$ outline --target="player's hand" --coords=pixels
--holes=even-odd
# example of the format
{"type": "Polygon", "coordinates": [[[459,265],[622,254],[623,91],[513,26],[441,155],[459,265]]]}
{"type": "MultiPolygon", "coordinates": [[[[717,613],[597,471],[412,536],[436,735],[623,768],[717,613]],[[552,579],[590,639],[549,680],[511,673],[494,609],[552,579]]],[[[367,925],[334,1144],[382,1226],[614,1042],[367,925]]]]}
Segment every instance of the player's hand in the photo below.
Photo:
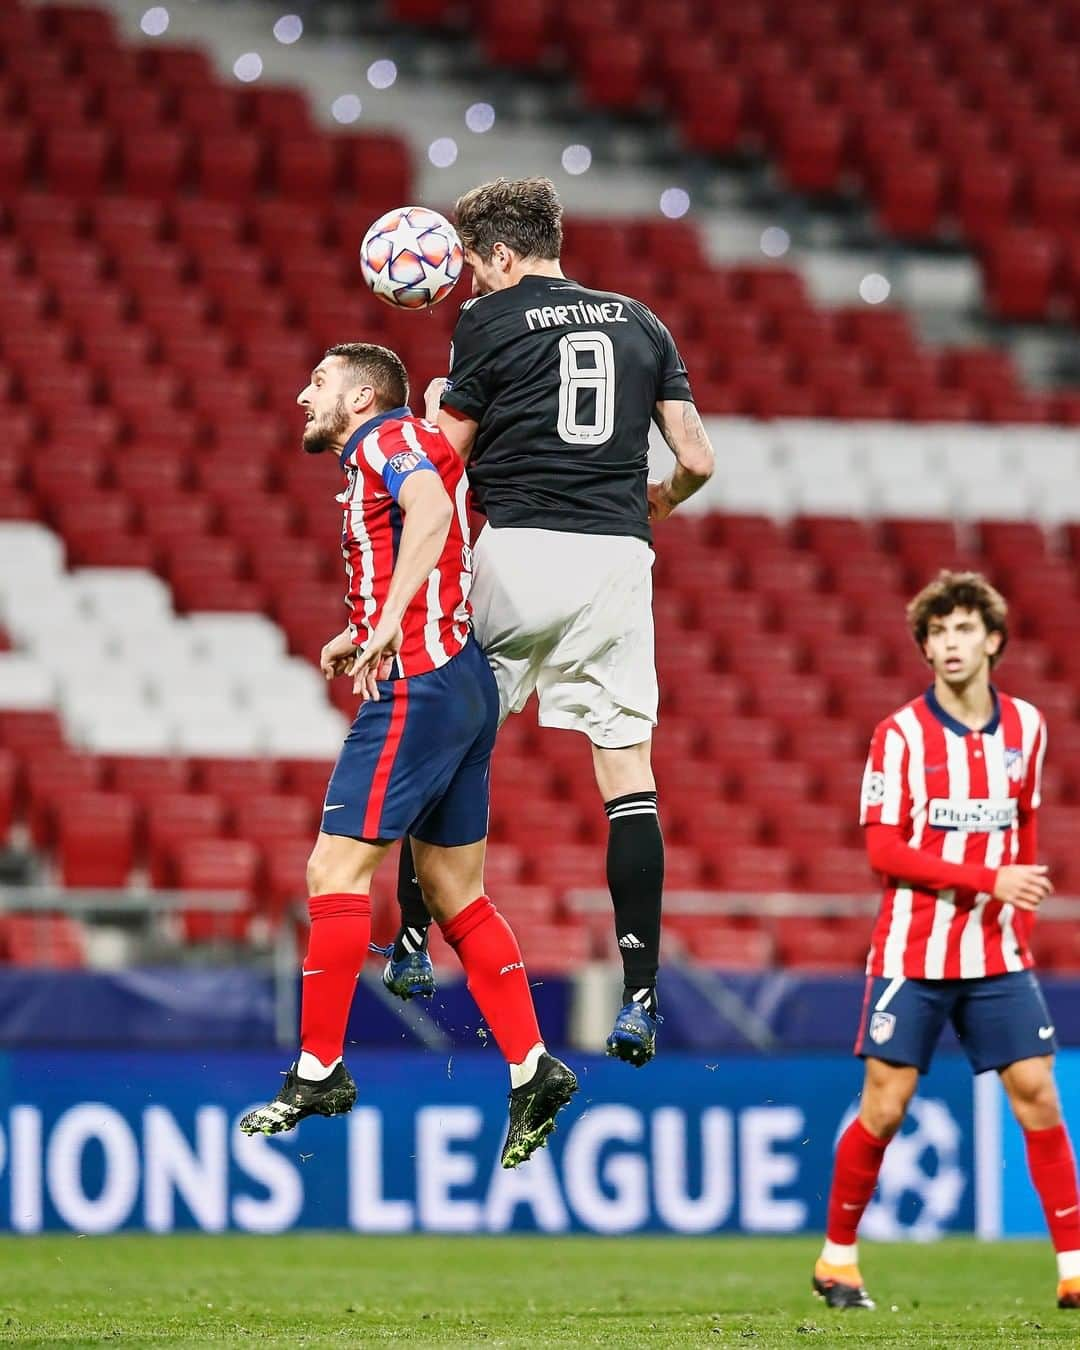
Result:
{"type": "Polygon", "coordinates": [[[440,409],[442,395],[449,380],[445,377],[438,377],[430,381],[425,391],[424,400],[426,420],[433,423],[437,421],[440,409]]]}
{"type": "Polygon", "coordinates": [[[403,634],[400,624],[391,624],[384,621],[378,625],[367,643],[355,654],[349,673],[353,675],[353,692],[361,697],[362,702],[379,701],[380,697],[377,682],[389,678],[393,662],[402,644],[403,634]]]}
{"type": "Polygon", "coordinates": [[[1044,865],[1025,865],[1011,864],[1000,867],[996,874],[996,882],[993,893],[994,898],[1022,909],[1032,911],[1037,910],[1043,900],[1053,893],[1053,886],[1049,876],[1049,869],[1044,865]]]}
{"type": "Polygon", "coordinates": [[[656,522],[666,519],[675,508],[676,504],[669,496],[666,482],[655,480],[650,480],[647,485],[648,499],[648,514],[651,522],[656,522]]]}
{"type": "Polygon", "coordinates": [[[338,676],[348,673],[356,655],[356,649],[350,629],[345,629],[323,646],[320,655],[320,669],[328,681],[338,676]]]}

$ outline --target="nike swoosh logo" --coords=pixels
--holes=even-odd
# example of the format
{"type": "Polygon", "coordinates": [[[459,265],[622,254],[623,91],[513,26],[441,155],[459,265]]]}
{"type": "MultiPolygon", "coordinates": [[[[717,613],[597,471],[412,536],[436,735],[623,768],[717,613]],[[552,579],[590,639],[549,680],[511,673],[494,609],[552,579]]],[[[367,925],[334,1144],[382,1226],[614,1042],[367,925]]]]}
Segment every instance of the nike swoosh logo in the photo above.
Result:
{"type": "Polygon", "coordinates": [[[1038,1035],[1041,1040],[1046,1040],[1053,1036],[1054,1032],[1054,1026],[1040,1026],[1038,1029],[1038,1035]]]}
{"type": "Polygon", "coordinates": [[[346,804],[342,803],[343,804],[328,805],[324,807],[323,814],[340,809],[343,809],[346,804]]]}
{"type": "Polygon", "coordinates": [[[1063,1218],[1077,1211],[1078,1205],[1074,1205],[1070,1207],[1054,1211],[1056,1218],[1063,1218]]]}
{"type": "Polygon", "coordinates": [[[853,1204],[845,1202],[842,1202],[842,1208],[845,1210],[857,1210],[862,1207],[858,1204],[853,1204]]]}
{"type": "Polygon", "coordinates": [[[316,974],[325,973],[324,969],[317,969],[315,970],[302,970],[301,973],[303,977],[316,974]]]}

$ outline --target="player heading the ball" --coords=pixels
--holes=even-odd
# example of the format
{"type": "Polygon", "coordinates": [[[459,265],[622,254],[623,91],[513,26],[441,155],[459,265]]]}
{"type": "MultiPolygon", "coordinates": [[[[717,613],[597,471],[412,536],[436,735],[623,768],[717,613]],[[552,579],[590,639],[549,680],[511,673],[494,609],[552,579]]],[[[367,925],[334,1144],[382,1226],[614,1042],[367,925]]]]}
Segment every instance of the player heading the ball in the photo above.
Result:
{"type": "Polygon", "coordinates": [[[371,936],[371,879],[394,841],[412,835],[416,867],[434,916],[464,967],[470,990],[510,1067],[510,1124],[501,1163],[514,1168],[543,1143],[578,1085],[572,1071],[545,1051],[517,939],[483,889],[490,761],[498,719],[498,692],[490,668],[470,632],[468,546],[463,464],[437,427],[410,414],[406,370],[396,353],[375,344],[349,343],[330,347],[297,400],[307,416],[302,446],[310,454],[334,451],[344,475],[342,546],[348,580],[349,625],[322,648],[321,666],[327,680],[348,675],[362,703],[331,774],[319,835],[307,866],[311,933],[302,973],[301,1051],[276,1098],[242,1119],[243,1132],[272,1134],[292,1128],[308,1115],[339,1115],[353,1106],[357,1089],[342,1059],[348,1015],[371,936]]]}
{"type": "Polygon", "coordinates": [[[873,1308],[858,1268],[857,1228],[875,1188],[889,1140],[896,1134],[947,1021],[952,1023],[976,1074],[996,1070],[1024,1135],[1031,1178],[1041,1200],[1057,1257],[1059,1307],[1080,1309],[1080,1216],[1075,1161],[1053,1078],[1054,1026],[1035,975],[1029,940],[1036,913],[1053,890],[1046,867],[1038,864],[1037,823],[1047,728],[1039,709],[994,687],[990,678],[1009,641],[1004,598],[978,573],[943,571],[912,600],[907,609],[908,626],[935,679],[929,690],[882,721],[874,733],[863,781],[861,812],[870,862],[885,887],[867,962],[867,984],[855,1051],[866,1063],[859,1113],[838,1141],[828,1208],[826,1243],[814,1271],[813,1288],[833,1308],[873,1308]]]}
{"type": "MultiPolygon", "coordinates": [[[[476,539],[474,600],[476,634],[497,676],[501,718],[520,711],[536,691],[540,725],[582,732],[590,741],[595,778],[609,822],[606,867],[624,976],[623,1000],[607,1043],[608,1053],[639,1067],[655,1054],[660,927],[664,853],[650,750],[658,703],[652,611],[652,527],[700,488],[713,472],[713,451],[692,399],[688,375],[669,331],[645,305],[625,295],[591,289],[561,271],[562,207],[550,179],[498,179],[468,191],[455,205],[457,227],[472,274],[473,298],[465,302],[453,336],[449,377],[436,385],[428,411],[465,462],[477,506],[489,521],[476,539]],[[673,452],[676,464],[666,482],[648,483],[648,439],[654,421],[673,452]]],[[[386,976],[388,987],[405,995],[430,989],[430,960],[414,935],[427,932],[424,902],[404,869],[399,879],[403,922],[386,976]]]]}

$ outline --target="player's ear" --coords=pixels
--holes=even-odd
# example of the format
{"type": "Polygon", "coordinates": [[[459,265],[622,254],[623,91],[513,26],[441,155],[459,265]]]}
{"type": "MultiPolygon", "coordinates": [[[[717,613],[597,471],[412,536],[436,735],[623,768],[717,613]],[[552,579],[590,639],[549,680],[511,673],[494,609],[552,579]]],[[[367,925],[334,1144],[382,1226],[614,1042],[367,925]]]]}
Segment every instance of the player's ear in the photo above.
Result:
{"type": "Polygon", "coordinates": [[[990,657],[994,657],[998,655],[1002,646],[1003,636],[1000,631],[995,630],[988,633],[986,641],[986,649],[987,653],[990,657]]]}
{"type": "Polygon", "coordinates": [[[349,403],[353,413],[360,414],[370,409],[375,400],[375,391],[371,386],[361,385],[355,385],[349,393],[349,403]]]}

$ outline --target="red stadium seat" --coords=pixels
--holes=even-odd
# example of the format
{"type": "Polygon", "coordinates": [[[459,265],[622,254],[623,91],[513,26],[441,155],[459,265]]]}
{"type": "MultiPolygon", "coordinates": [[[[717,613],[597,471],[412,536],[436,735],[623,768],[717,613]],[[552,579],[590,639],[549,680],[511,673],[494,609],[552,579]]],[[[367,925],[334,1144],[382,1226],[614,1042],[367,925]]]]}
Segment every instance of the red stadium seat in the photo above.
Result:
{"type": "Polygon", "coordinates": [[[279,837],[308,837],[313,844],[320,818],[320,804],[302,796],[281,794],[267,795],[253,794],[233,804],[233,827],[237,836],[251,841],[263,848],[279,837]]]}
{"type": "Polygon", "coordinates": [[[833,918],[821,920],[798,916],[775,919],[772,926],[776,941],[779,964],[791,968],[821,970],[860,970],[864,967],[871,929],[870,920],[833,918]]]}
{"type": "Polygon", "coordinates": [[[177,855],[185,851],[191,840],[204,840],[221,832],[225,823],[225,810],[219,798],[203,793],[163,794],[147,804],[146,813],[146,838],[150,879],[153,885],[168,887],[177,883],[177,855]]]}
{"type": "Polygon", "coordinates": [[[792,863],[786,851],[773,847],[743,844],[734,844],[717,861],[717,871],[722,888],[733,891],[760,892],[783,892],[790,888],[793,876],[792,863]]]}
{"type": "Polygon", "coordinates": [[[184,928],[188,941],[243,941],[247,934],[250,918],[250,908],[254,901],[259,879],[260,854],[249,841],[212,838],[190,840],[176,858],[176,878],[180,889],[196,892],[201,891],[235,892],[243,908],[224,912],[208,909],[193,908],[184,912],[184,928]]]}
{"type": "Polygon", "coordinates": [[[135,806],[130,798],[113,793],[86,794],[67,801],[58,822],[58,839],[61,876],[65,887],[123,887],[127,883],[134,859],[135,831],[135,806]]]}
{"type": "Polygon", "coordinates": [[[764,927],[750,926],[740,921],[712,919],[707,923],[695,923],[687,936],[688,947],[694,958],[704,965],[727,970],[760,970],[772,965],[774,946],[771,935],[764,927]]]}
{"type": "Polygon", "coordinates": [[[81,925],[66,915],[45,913],[9,914],[4,921],[4,944],[8,961],[14,966],[46,966],[56,969],[80,968],[86,964],[85,940],[81,925]]]}
{"type": "Polygon", "coordinates": [[[133,196],[146,196],[156,200],[166,199],[176,194],[187,178],[190,166],[191,141],[186,132],[163,129],[145,130],[136,128],[124,132],[121,137],[120,152],[121,176],[126,191],[133,196]]]}

